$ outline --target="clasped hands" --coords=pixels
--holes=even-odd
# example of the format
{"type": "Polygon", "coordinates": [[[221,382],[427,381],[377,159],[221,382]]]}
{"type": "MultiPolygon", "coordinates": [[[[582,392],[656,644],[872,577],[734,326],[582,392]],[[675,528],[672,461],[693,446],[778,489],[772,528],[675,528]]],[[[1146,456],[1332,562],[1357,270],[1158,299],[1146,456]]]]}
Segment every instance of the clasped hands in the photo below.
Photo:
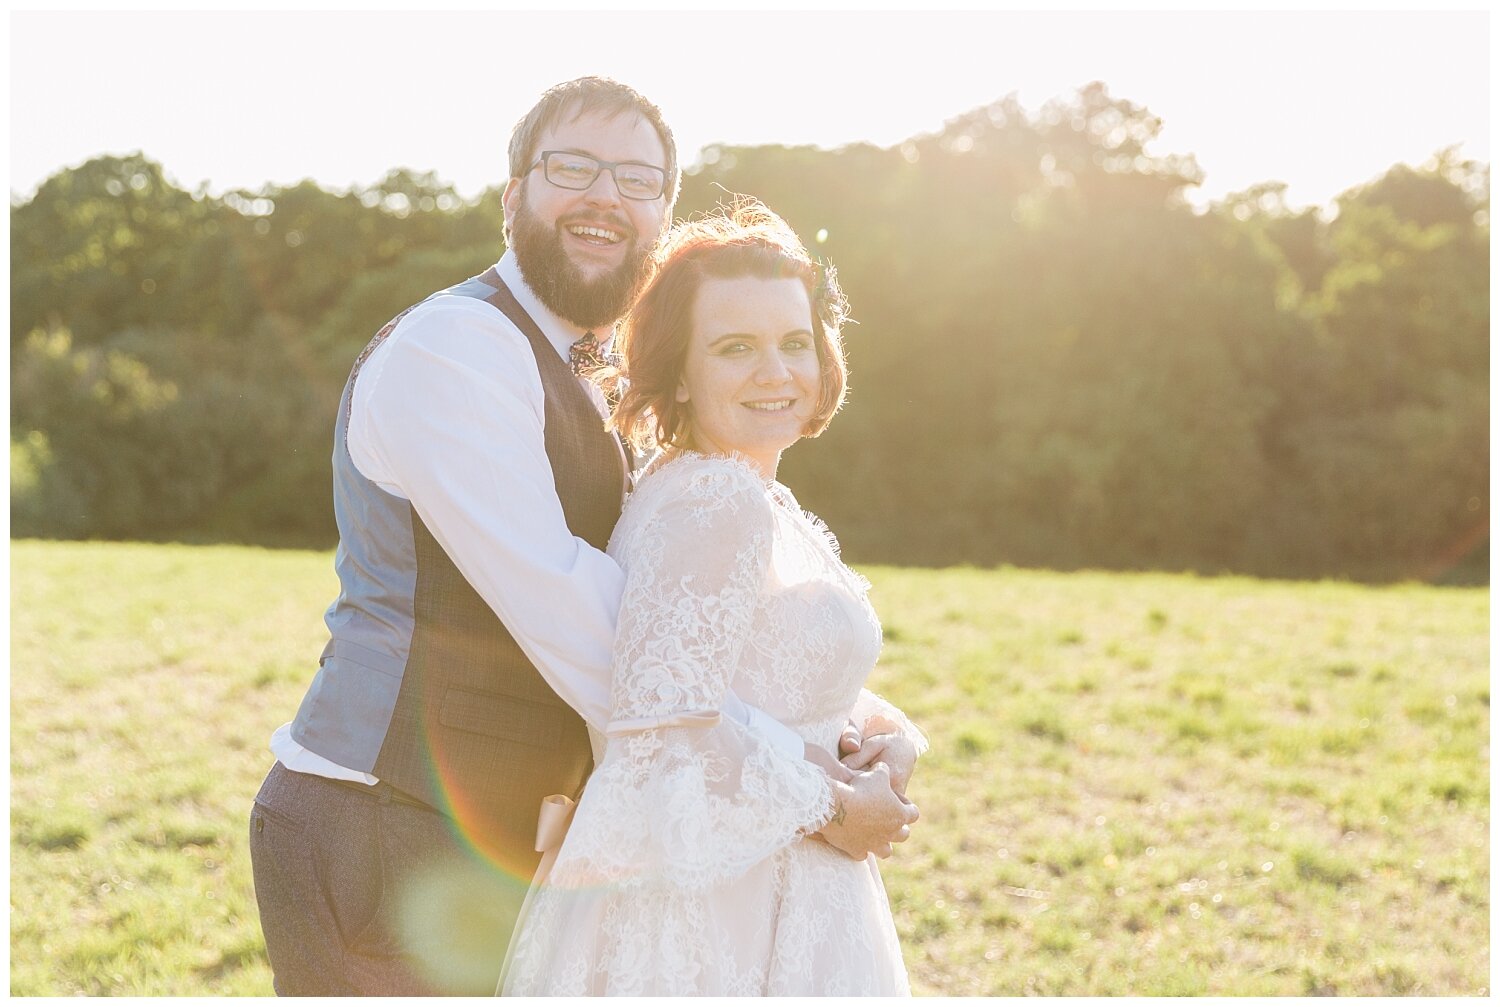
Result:
{"type": "Polygon", "coordinates": [[[918,757],[913,743],[888,725],[871,722],[865,726],[877,732],[861,738],[859,730],[851,723],[840,738],[839,749],[843,757],[838,760],[821,748],[807,744],[804,755],[830,775],[835,805],[833,816],[815,836],[857,861],[872,853],[880,859],[891,857],[893,844],[908,839],[910,825],[920,817],[917,807],[904,796],[918,757]]]}

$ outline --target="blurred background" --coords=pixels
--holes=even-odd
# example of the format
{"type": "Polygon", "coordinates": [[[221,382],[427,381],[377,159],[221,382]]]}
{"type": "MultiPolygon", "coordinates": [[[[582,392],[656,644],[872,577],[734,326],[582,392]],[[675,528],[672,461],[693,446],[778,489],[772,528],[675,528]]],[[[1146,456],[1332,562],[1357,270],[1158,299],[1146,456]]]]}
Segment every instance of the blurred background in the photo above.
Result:
{"type": "Polygon", "coordinates": [[[412,302],[497,260],[509,129],[549,84],[591,72],[623,79],[660,104],[676,130],[686,171],[678,215],[709,209],[728,191],[759,196],[837,267],[858,323],[846,331],[852,375],[850,405],[822,438],[788,452],[781,478],[837,531],[853,563],[1185,570],[1277,577],[1488,582],[1489,321],[1488,14],[1436,14],[349,14],[11,15],[11,515],[13,536],[333,545],[329,468],[333,411],[354,355],[382,323],[412,302]]]}

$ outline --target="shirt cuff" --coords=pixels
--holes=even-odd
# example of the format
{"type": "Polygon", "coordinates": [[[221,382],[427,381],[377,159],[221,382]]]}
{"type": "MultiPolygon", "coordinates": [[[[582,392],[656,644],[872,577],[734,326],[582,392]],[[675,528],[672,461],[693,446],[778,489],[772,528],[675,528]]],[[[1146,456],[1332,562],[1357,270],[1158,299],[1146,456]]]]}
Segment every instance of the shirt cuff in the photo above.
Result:
{"type": "Polygon", "coordinates": [[[791,758],[802,760],[805,756],[805,744],[800,735],[769,715],[746,703],[734,691],[725,694],[723,702],[723,713],[748,729],[758,733],[770,744],[791,758]]]}
{"type": "Polygon", "coordinates": [[[791,758],[801,761],[805,755],[805,744],[802,737],[776,719],[753,707],[746,707],[749,720],[748,726],[763,735],[767,741],[791,758]]]}

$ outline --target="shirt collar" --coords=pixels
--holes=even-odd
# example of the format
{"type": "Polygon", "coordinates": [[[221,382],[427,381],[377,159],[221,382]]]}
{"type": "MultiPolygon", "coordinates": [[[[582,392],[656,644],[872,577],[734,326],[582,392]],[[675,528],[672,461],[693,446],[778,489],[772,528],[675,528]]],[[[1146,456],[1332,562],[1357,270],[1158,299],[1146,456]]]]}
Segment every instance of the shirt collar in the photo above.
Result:
{"type": "MultiPolygon", "coordinates": [[[[507,249],[495,267],[498,275],[510,290],[520,305],[538,326],[565,362],[570,360],[570,347],[588,331],[558,316],[545,306],[538,296],[525,281],[513,250],[507,249]]],[[[612,342],[613,328],[606,331],[594,331],[601,344],[601,352],[607,352],[612,342]]]]}

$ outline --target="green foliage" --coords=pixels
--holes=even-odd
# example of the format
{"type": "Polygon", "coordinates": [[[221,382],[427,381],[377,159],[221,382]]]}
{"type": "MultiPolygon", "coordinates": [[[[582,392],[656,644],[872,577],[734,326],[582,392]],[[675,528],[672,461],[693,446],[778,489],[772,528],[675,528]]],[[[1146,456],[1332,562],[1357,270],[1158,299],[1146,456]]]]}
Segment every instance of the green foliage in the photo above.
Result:
{"type": "MultiPolygon", "coordinates": [[[[1182,196],[1203,174],[1191,157],[1152,153],[1162,121],[1096,82],[1031,114],[1007,97],[890,148],[708,147],[684,180],[679,215],[708,210],[729,191],[755,194],[783,215],[839,273],[858,322],[846,331],[853,389],[847,410],[823,437],[789,452],[782,470],[806,503],[839,530],[848,555],[890,562],[1167,569],[1380,580],[1486,577],[1488,497],[1488,169],[1443,151],[1420,169],[1402,165],[1339,198],[1336,216],[1287,208],[1284,184],[1268,181],[1195,214],[1182,196]]],[[[466,202],[433,175],[397,169],[369,189],[334,194],[307,182],[211,197],[178,189],[158,165],[137,154],[99,159],[58,174],[12,211],[13,510],[19,532],[60,536],[204,536],[327,542],[327,440],[338,394],[356,352],[381,324],[416,299],[483,269],[500,251],[499,187],[466,202]]]]}
{"type": "Polygon", "coordinates": [[[12,470],[22,477],[12,490],[14,531],[23,534],[84,534],[117,537],[167,537],[192,528],[216,528],[227,534],[276,528],[280,533],[326,534],[328,499],[326,474],[317,484],[310,480],[326,469],[327,436],[317,395],[283,326],[263,318],[241,346],[165,333],[127,329],[91,347],[76,347],[68,330],[35,331],[14,356],[12,470]],[[325,506],[321,517],[306,506],[308,493],[325,506]],[[260,504],[248,514],[242,501],[247,498],[260,504]]]}

